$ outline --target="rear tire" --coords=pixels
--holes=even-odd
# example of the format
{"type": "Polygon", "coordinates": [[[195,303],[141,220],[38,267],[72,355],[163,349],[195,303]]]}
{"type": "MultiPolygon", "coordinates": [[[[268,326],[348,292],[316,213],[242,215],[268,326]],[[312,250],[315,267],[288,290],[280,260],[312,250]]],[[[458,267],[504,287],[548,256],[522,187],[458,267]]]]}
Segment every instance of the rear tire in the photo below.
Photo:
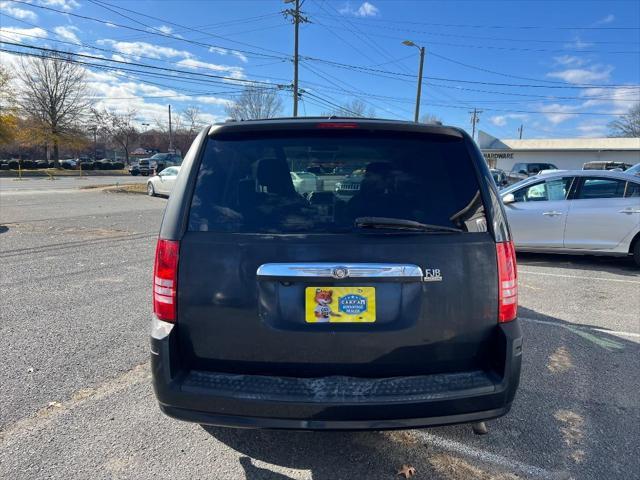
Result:
{"type": "Polygon", "coordinates": [[[153,185],[151,182],[148,182],[147,185],[147,192],[149,196],[153,197],[156,195],[155,192],[153,185]]]}
{"type": "Polygon", "coordinates": [[[636,266],[640,267],[640,239],[638,239],[635,243],[633,251],[633,258],[636,265],[636,266]]]}

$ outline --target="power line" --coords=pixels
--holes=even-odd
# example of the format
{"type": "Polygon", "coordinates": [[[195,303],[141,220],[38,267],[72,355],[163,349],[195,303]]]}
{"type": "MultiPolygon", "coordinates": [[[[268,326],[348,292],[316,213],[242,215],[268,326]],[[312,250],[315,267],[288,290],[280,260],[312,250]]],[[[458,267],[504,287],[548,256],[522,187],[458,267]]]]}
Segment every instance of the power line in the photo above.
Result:
{"type": "MultiPolygon", "coordinates": [[[[571,48],[566,47],[562,49],[557,49],[533,48],[509,46],[501,46],[489,44],[467,43],[455,43],[422,39],[416,39],[415,42],[431,45],[438,45],[461,48],[486,49],[492,50],[509,51],[540,52],[565,54],[572,51],[578,51],[581,53],[619,54],[631,54],[638,55],[640,51],[636,50],[588,50],[581,47],[571,48]]],[[[401,37],[379,33],[369,32],[369,35],[383,38],[392,39],[398,41],[402,41],[404,37],[401,37]]],[[[565,43],[570,44],[571,40],[565,43]]]]}
{"type": "MultiPolygon", "coordinates": [[[[61,14],[92,21],[97,22],[103,25],[107,23],[119,28],[130,30],[183,42],[206,48],[217,48],[228,49],[228,47],[206,43],[177,36],[154,31],[150,33],[148,30],[121,24],[110,21],[66,11],[55,9],[47,6],[34,4],[29,3],[23,0],[7,0],[14,3],[23,4],[28,6],[46,10],[61,14]]],[[[234,48],[233,49],[248,56],[254,56],[266,58],[274,58],[281,59],[290,57],[284,54],[276,55],[234,48]]],[[[165,23],[173,24],[174,23],[159,19],[165,23]]],[[[213,36],[215,35],[204,32],[206,35],[213,36]]],[[[238,43],[232,40],[224,39],[227,41],[238,43]]],[[[188,29],[190,27],[183,27],[188,29]]]]}
{"type": "Polygon", "coordinates": [[[640,27],[614,27],[592,26],[587,27],[581,26],[567,26],[535,25],[528,26],[511,24],[507,25],[467,24],[455,24],[433,23],[419,22],[403,20],[394,20],[383,18],[367,17],[366,20],[354,18],[356,20],[371,22],[380,22],[434,26],[450,28],[467,28],[490,29],[524,29],[531,30],[544,29],[567,30],[640,30],[640,27]]]}
{"type": "MultiPolygon", "coordinates": [[[[174,73],[178,73],[225,80],[231,82],[239,82],[245,84],[274,85],[269,82],[255,80],[251,80],[197,72],[191,72],[183,70],[162,67],[134,62],[127,62],[118,60],[101,58],[96,56],[76,53],[74,53],[73,56],[126,65],[164,71],[174,73]]],[[[69,55],[68,53],[60,50],[33,46],[13,42],[3,41],[1,43],[51,53],[65,55],[69,55]]],[[[8,52],[11,53],[21,53],[19,52],[8,52]]],[[[81,62],[73,61],[77,63],[81,62]]]]}
{"type": "MultiPolygon", "coordinates": [[[[229,40],[223,36],[204,31],[199,29],[179,24],[174,22],[120,6],[116,6],[100,0],[87,0],[92,3],[100,6],[110,11],[129,19],[134,22],[151,28],[159,33],[164,33],[156,28],[148,25],[138,20],[132,18],[114,9],[125,11],[146,18],[152,19],[190,31],[202,34],[210,37],[217,38],[235,43],[246,46],[251,48],[255,48],[280,55],[284,55],[284,53],[258,46],[235,40],[229,40]]],[[[181,37],[173,37],[177,39],[181,37]]]]}
{"type": "MultiPolygon", "coordinates": [[[[459,38],[463,38],[475,40],[488,40],[493,42],[497,41],[512,42],[551,43],[560,43],[565,44],[572,41],[567,39],[532,39],[496,37],[486,36],[468,35],[462,34],[458,32],[452,33],[436,32],[432,30],[419,30],[395,27],[385,25],[373,24],[367,20],[367,26],[370,27],[395,31],[402,32],[407,32],[411,34],[416,33],[435,36],[459,38]]],[[[590,41],[587,43],[594,45],[624,45],[630,43],[627,41],[590,41]]],[[[319,14],[316,16],[335,19],[336,16],[319,14]]],[[[402,22],[406,24],[410,22],[402,22]]]]}

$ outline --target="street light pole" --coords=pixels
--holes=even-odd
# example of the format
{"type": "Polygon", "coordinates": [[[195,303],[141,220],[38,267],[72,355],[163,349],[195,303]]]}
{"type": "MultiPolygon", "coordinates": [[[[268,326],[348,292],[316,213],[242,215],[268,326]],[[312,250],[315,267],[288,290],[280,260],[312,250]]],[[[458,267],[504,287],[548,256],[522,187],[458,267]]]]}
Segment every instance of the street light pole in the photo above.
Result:
{"type": "Polygon", "coordinates": [[[416,45],[415,43],[409,40],[406,40],[401,43],[407,46],[413,46],[419,49],[420,53],[420,59],[418,79],[417,87],[416,102],[414,120],[417,123],[419,120],[420,105],[422,84],[423,76],[423,71],[425,52],[425,47],[416,45]]]}

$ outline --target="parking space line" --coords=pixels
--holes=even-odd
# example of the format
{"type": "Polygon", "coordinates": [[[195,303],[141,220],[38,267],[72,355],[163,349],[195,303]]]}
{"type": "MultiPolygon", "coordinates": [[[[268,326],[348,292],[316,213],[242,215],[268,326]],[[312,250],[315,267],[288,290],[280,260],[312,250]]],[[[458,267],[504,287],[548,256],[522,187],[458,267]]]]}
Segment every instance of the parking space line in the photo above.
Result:
{"type": "Polygon", "coordinates": [[[602,277],[590,277],[577,275],[559,274],[544,272],[535,272],[535,271],[519,269],[518,272],[527,274],[536,275],[549,276],[563,278],[567,278],[589,280],[605,281],[627,283],[636,284],[640,284],[640,280],[633,280],[621,279],[602,277]]]}
{"type": "Polygon", "coordinates": [[[522,320],[529,322],[553,326],[568,330],[575,334],[580,336],[589,341],[607,350],[624,350],[624,345],[611,339],[600,337],[589,332],[594,332],[603,333],[615,336],[622,336],[634,338],[640,338],[640,334],[638,333],[622,331],[614,331],[596,327],[589,327],[578,325],[574,325],[536,319],[525,317],[518,317],[522,320]]]}
{"type": "Polygon", "coordinates": [[[469,445],[445,438],[420,430],[415,432],[424,440],[435,447],[454,452],[461,455],[506,469],[511,472],[515,471],[530,477],[549,479],[557,478],[558,475],[543,468],[530,465],[484,450],[469,446],[469,445]]]}

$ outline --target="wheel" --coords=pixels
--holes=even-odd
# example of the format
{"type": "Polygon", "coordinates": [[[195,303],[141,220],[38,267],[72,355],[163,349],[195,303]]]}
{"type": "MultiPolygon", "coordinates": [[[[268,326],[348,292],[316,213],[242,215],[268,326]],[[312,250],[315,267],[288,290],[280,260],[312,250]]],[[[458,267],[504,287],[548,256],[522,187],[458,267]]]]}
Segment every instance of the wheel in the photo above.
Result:
{"type": "Polygon", "coordinates": [[[136,176],[140,173],[137,171],[132,171],[129,173],[133,176],[136,176]]]}
{"type": "Polygon", "coordinates": [[[152,183],[150,182],[148,182],[147,185],[147,192],[149,196],[155,196],[155,191],[152,183]]]}
{"type": "Polygon", "coordinates": [[[640,239],[635,243],[633,251],[633,258],[635,262],[636,266],[640,267],[640,239]]]}

